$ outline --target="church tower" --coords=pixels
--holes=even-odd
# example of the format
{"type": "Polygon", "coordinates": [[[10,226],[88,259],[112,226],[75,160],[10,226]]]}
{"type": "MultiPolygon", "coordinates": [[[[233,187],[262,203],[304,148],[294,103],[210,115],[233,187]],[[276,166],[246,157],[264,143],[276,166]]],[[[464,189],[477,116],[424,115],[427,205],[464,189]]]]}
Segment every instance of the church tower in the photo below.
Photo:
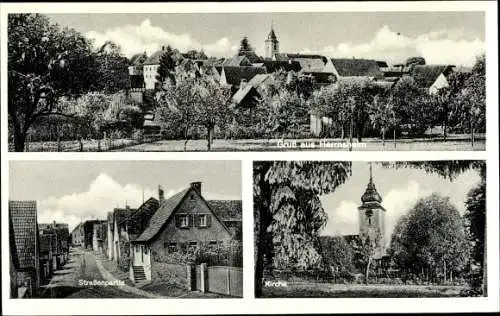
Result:
{"type": "Polygon", "coordinates": [[[378,240],[374,258],[377,259],[381,258],[385,253],[385,208],[381,205],[382,199],[380,195],[377,191],[373,182],[372,169],[372,165],[370,161],[369,171],[370,169],[370,178],[366,189],[361,198],[362,205],[358,207],[359,215],[359,236],[364,239],[368,236],[372,240],[378,240]]]}
{"type": "Polygon", "coordinates": [[[271,26],[271,29],[266,40],[265,41],[265,58],[269,58],[272,59],[274,55],[274,54],[279,53],[279,42],[274,31],[273,26],[271,26]]]}

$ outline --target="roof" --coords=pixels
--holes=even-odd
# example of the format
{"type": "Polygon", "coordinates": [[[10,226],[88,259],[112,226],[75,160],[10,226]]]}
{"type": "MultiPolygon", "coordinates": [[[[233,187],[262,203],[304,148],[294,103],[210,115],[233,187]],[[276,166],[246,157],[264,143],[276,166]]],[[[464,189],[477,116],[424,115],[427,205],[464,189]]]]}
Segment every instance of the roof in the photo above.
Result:
{"type": "Polygon", "coordinates": [[[27,269],[31,268],[36,269],[37,265],[36,261],[38,256],[37,249],[38,236],[37,221],[37,210],[36,201],[9,201],[9,217],[12,222],[12,233],[11,238],[13,238],[17,258],[13,258],[15,263],[16,261],[20,269],[27,269]]]}
{"type": "Polygon", "coordinates": [[[282,69],[286,71],[293,71],[297,72],[301,70],[301,66],[299,62],[292,60],[283,61],[273,60],[264,60],[261,62],[262,66],[266,67],[268,73],[271,73],[276,71],[282,69]]]}
{"type": "Polygon", "coordinates": [[[272,27],[269,33],[267,38],[268,40],[277,41],[277,37],[275,33],[273,28],[272,27]]]}
{"type": "Polygon", "coordinates": [[[160,64],[160,59],[161,55],[165,52],[163,50],[159,50],[154,53],[149,57],[145,60],[144,65],[156,65],[160,64]]]}
{"type": "Polygon", "coordinates": [[[416,65],[411,67],[409,71],[409,75],[415,80],[416,84],[423,88],[427,88],[431,87],[436,80],[440,74],[448,75],[452,70],[453,66],[449,65],[416,65]]]}
{"type": "Polygon", "coordinates": [[[117,223],[120,224],[127,220],[130,214],[132,214],[135,210],[136,209],[132,209],[127,206],[126,208],[115,208],[113,211],[114,221],[115,219],[117,223]]]}
{"type": "Polygon", "coordinates": [[[241,88],[233,95],[232,100],[238,104],[244,99],[253,88],[256,88],[266,81],[271,77],[269,74],[260,74],[256,75],[246,84],[244,88],[241,88]]]}
{"type": "Polygon", "coordinates": [[[209,200],[207,202],[214,213],[223,221],[242,221],[242,200],[209,200]]]}
{"type": "Polygon", "coordinates": [[[127,230],[131,239],[133,239],[142,233],[145,228],[159,207],[159,202],[156,198],[152,197],[146,201],[134,212],[129,216],[128,221],[128,225],[127,230]]]}
{"type": "Polygon", "coordinates": [[[142,66],[147,59],[148,59],[146,53],[144,52],[145,53],[140,53],[133,55],[130,59],[130,65],[135,66],[142,66]]]}
{"type": "Polygon", "coordinates": [[[154,237],[161,229],[166,222],[187,193],[191,188],[188,188],[183,190],[169,198],[164,201],[160,207],[154,214],[151,218],[149,224],[146,228],[141,234],[135,241],[138,242],[144,242],[148,241],[154,237]]]}
{"type": "Polygon", "coordinates": [[[383,75],[380,69],[379,63],[375,60],[362,59],[350,58],[343,58],[337,59],[331,58],[333,65],[334,63],[335,68],[340,76],[357,76],[378,77],[382,77],[383,75]]]}
{"type": "Polygon", "coordinates": [[[219,66],[226,67],[249,66],[253,65],[252,64],[248,58],[246,56],[242,55],[242,56],[237,55],[230,58],[225,59],[219,66]]]}
{"type": "Polygon", "coordinates": [[[247,79],[245,80],[250,81],[255,75],[260,74],[265,74],[267,70],[263,67],[259,67],[245,66],[243,67],[223,67],[224,75],[225,73],[226,82],[231,85],[239,85],[242,79],[247,79]]]}
{"type": "Polygon", "coordinates": [[[320,72],[324,69],[325,65],[323,57],[319,56],[321,57],[315,58],[304,57],[302,58],[294,58],[293,61],[295,61],[299,63],[301,67],[301,71],[312,72],[320,72]]]}

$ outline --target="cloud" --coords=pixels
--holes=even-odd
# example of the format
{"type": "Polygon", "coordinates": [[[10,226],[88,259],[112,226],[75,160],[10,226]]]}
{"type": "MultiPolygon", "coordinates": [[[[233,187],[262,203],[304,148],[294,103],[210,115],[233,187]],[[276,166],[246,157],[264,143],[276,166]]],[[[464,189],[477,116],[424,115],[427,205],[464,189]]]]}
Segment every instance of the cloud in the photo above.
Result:
{"type": "MultiPolygon", "coordinates": [[[[402,62],[408,57],[413,56],[423,56],[428,64],[449,64],[471,66],[474,64],[476,56],[484,52],[485,48],[485,43],[481,40],[470,35],[465,30],[449,29],[435,31],[419,35],[415,37],[409,37],[391,30],[386,24],[380,28],[375,34],[373,38],[367,42],[354,44],[349,42],[343,42],[335,46],[326,46],[315,53],[319,53],[334,57],[344,57],[369,58],[385,60],[391,64],[402,62]]],[[[307,52],[311,52],[308,48],[307,52]]]]}
{"type": "MultiPolygon", "coordinates": [[[[104,219],[108,212],[112,211],[114,207],[123,207],[126,203],[132,207],[137,207],[142,203],[143,189],[137,185],[133,184],[122,185],[117,182],[106,174],[100,174],[97,178],[92,181],[85,192],[77,192],[60,197],[50,197],[39,202],[39,222],[50,222],[54,221],[68,223],[70,228],[74,228],[80,221],[92,219],[104,219]]],[[[150,189],[144,189],[144,195],[146,199],[152,196],[157,196],[157,192],[150,189]]],[[[170,191],[166,191],[166,197],[176,192],[170,191]]]]}
{"type": "Polygon", "coordinates": [[[96,46],[102,45],[105,41],[110,40],[120,45],[123,53],[129,57],[136,53],[145,52],[150,55],[156,51],[160,50],[162,46],[169,45],[183,52],[191,49],[204,50],[207,55],[215,57],[233,55],[237,50],[238,46],[231,43],[227,37],[223,37],[215,42],[203,44],[194,39],[188,34],[177,34],[171,33],[161,27],[153,25],[150,19],[146,19],[138,25],[128,25],[108,29],[103,32],[95,31],[86,32],[86,36],[93,39],[96,46]]]}
{"type": "Polygon", "coordinates": [[[331,211],[325,210],[327,211],[328,219],[327,224],[321,234],[328,235],[349,235],[358,234],[359,230],[358,221],[358,203],[351,201],[344,201],[346,200],[340,202],[339,206],[335,209],[331,211]]]}

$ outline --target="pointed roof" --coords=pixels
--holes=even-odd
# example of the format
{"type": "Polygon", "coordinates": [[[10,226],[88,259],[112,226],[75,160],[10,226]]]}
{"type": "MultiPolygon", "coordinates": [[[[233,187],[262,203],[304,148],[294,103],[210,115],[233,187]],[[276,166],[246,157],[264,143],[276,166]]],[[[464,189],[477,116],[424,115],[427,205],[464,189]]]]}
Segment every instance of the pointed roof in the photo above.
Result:
{"type": "Polygon", "coordinates": [[[273,28],[271,26],[271,29],[268,35],[267,40],[276,41],[277,41],[277,37],[275,33],[273,28]]]}
{"type": "Polygon", "coordinates": [[[381,206],[382,198],[380,195],[377,191],[375,185],[373,181],[372,170],[372,166],[370,162],[370,178],[366,189],[364,193],[361,198],[362,204],[359,208],[361,209],[370,208],[380,208],[384,210],[386,210],[381,206]]]}
{"type": "Polygon", "coordinates": [[[11,251],[14,255],[13,261],[18,264],[18,268],[23,269],[36,269],[38,264],[37,262],[39,253],[38,250],[38,244],[39,240],[37,222],[37,208],[36,201],[9,201],[9,220],[11,225],[11,244],[16,248],[11,251]]]}

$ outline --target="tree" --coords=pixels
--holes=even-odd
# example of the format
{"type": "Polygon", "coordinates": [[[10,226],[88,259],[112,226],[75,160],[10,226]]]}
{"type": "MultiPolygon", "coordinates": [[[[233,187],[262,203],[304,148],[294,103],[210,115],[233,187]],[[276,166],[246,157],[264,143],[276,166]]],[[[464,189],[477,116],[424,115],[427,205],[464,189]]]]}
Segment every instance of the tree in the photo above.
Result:
{"type": "Polygon", "coordinates": [[[175,72],[176,62],[174,58],[174,52],[168,44],[164,53],[160,56],[159,65],[157,72],[156,78],[160,83],[163,88],[166,80],[169,80],[172,85],[176,84],[175,72]]]}
{"type": "Polygon", "coordinates": [[[418,56],[420,57],[410,57],[406,59],[406,66],[417,65],[425,65],[426,63],[425,58],[418,56]]]}
{"type": "Polygon", "coordinates": [[[396,116],[396,112],[394,108],[394,102],[392,97],[384,97],[381,95],[376,95],[370,107],[370,119],[373,126],[381,131],[382,137],[383,146],[385,146],[385,132],[391,128],[393,129],[393,136],[394,148],[396,148],[396,130],[398,126],[400,121],[399,117],[396,116]]]}
{"type": "Polygon", "coordinates": [[[245,55],[254,51],[249,41],[247,36],[244,36],[240,42],[240,46],[238,51],[238,55],[240,56],[245,55]]]}
{"type": "Polygon", "coordinates": [[[351,173],[351,164],[347,162],[278,161],[269,162],[268,161],[254,162],[253,178],[255,226],[256,258],[255,266],[256,296],[260,296],[262,290],[265,266],[269,268],[275,265],[284,265],[298,269],[307,269],[317,266],[321,261],[318,233],[326,221],[326,216],[318,197],[332,192],[340,185],[345,182],[351,173]]]}
{"type": "Polygon", "coordinates": [[[486,91],[485,66],[485,55],[483,55],[478,57],[470,77],[465,81],[464,86],[456,100],[456,108],[455,113],[459,113],[461,119],[460,121],[462,126],[467,126],[471,134],[471,144],[474,148],[475,140],[475,131],[484,129],[486,118],[486,91]]]}
{"type": "Polygon", "coordinates": [[[321,244],[322,248],[322,255],[325,262],[331,270],[331,271],[335,278],[338,275],[345,275],[351,271],[353,267],[354,254],[352,245],[351,245],[342,237],[335,237],[333,238],[328,238],[321,244]]]}
{"type": "Polygon", "coordinates": [[[111,94],[127,88],[130,86],[130,80],[128,72],[128,67],[129,63],[128,59],[121,54],[120,46],[110,41],[106,41],[95,53],[97,77],[100,79],[96,83],[96,90],[111,94]]]}
{"type": "Polygon", "coordinates": [[[479,185],[471,190],[467,195],[466,206],[466,212],[464,216],[467,222],[467,229],[471,238],[472,244],[472,258],[474,263],[480,266],[480,270],[482,273],[482,279],[483,281],[481,285],[483,295],[487,297],[487,291],[486,258],[486,240],[485,236],[486,230],[486,181],[482,181],[479,185]]]}
{"type": "Polygon", "coordinates": [[[193,104],[195,112],[195,122],[199,125],[205,127],[207,131],[207,150],[211,151],[211,146],[213,142],[213,137],[215,126],[222,128],[226,125],[229,118],[230,118],[229,107],[230,89],[219,85],[212,77],[204,76],[197,81],[197,89],[200,96],[197,100],[202,101],[193,104]]]}
{"type": "Polygon", "coordinates": [[[379,230],[375,235],[371,236],[369,233],[365,236],[359,236],[352,242],[352,246],[356,263],[364,270],[365,276],[364,282],[368,284],[370,268],[371,270],[373,262],[377,253],[378,246],[382,237],[381,233],[379,230]]]}
{"type": "Polygon", "coordinates": [[[449,199],[434,193],[428,197],[420,199],[396,227],[391,240],[391,251],[395,256],[395,260],[401,270],[410,271],[413,275],[417,275],[421,278],[429,280],[440,278],[445,281],[449,278],[453,280],[453,274],[461,273],[466,265],[468,254],[468,241],[466,237],[463,221],[455,207],[450,203],[449,199]]]}
{"type": "Polygon", "coordinates": [[[24,151],[25,141],[30,128],[37,118],[50,115],[71,116],[58,102],[61,96],[67,95],[74,96],[95,89],[96,78],[95,65],[95,57],[92,53],[91,43],[79,33],[72,29],[62,29],[56,24],[52,24],[48,18],[39,14],[9,14],[8,19],[8,110],[10,130],[13,134],[13,139],[15,151],[24,151]]]}
{"type": "Polygon", "coordinates": [[[271,107],[272,107],[271,120],[274,132],[281,133],[285,137],[286,133],[294,133],[299,131],[300,126],[304,121],[308,114],[308,109],[305,101],[295,94],[288,91],[282,91],[275,97],[271,107]]]}
{"type": "Polygon", "coordinates": [[[157,98],[160,106],[160,115],[163,121],[172,128],[182,128],[184,131],[185,144],[183,149],[186,150],[190,129],[196,126],[201,126],[207,129],[207,149],[210,150],[213,140],[213,134],[215,126],[223,127],[227,122],[229,115],[229,90],[220,86],[211,76],[204,76],[199,78],[195,78],[179,74],[176,80],[177,85],[159,94],[157,98]]]}

